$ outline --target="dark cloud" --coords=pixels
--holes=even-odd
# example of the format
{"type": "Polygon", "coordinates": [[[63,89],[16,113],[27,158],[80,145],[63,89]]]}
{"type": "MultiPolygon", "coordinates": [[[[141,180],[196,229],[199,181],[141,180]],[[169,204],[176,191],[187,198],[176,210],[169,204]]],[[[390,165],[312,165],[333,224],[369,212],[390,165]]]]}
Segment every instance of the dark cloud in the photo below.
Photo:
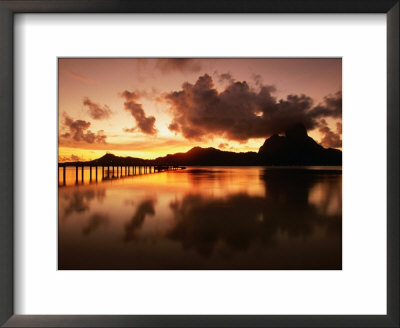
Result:
{"type": "Polygon", "coordinates": [[[132,128],[124,128],[123,131],[129,133],[131,133],[135,131],[137,129],[134,127],[132,128]]]}
{"type": "Polygon", "coordinates": [[[336,125],[337,129],[336,133],[331,130],[328,126],[327,122],[323,119],[320,122],[321,126],[322,125],[319,129],[319,131],[323,136],[321,140],[321,144],[325,147],[330,148],[338,148],[342,147],[342,141],[341,137],[342,129],[342,123],[337,121],[336,125]]]}
{"type": "Polygon", "coordinates": [[[234,79],[230,73],[223,73],[218,76],[218,78],[220,83],[222,83],[226,81],[227,82],[231,84],[234,83],[235,80],[234,79]]]}
{"type": "Polygon", "coordinates": [[[323,104],[313,107],[313,100],[305,95],[288,95],[286,99],[277,100],[272,94],[275,90],[274,86],[263,85],[260,81],[256,89],[250,87],[246,81],[231,82],[221,93],[216,89],[210,75],[206,74],[199,77],[195,84],[184,83],[181,90],[168,93],[163,97],[170,103],[173,119],[169,127],[171,131],[181,134],[187,139],[196,140],[207,140],[217,136],[236,141],[244,142],[251,138],[263,138],[284,131],[291,126],[297,123],[303,123],[307,129],[313,129],[319,126],[319,121],[325,117],[341,117],[341,93],[326,97],[323,104]]]}
{"type": "Polygon", "coordinates": [[[202,66],[201,66],[200,62],[195,59],[187,58],[165,58],[163,59],[158,59],[155,66],[158,70],[159,69],[163,74],[175,71],[182,72],[180,73],[187,72],[198,72],[200,71],[202,66]]]}
{"type": "Polygon", "coordinates": [[[104,134],[104,130],[100,130],[95,133],[88,129],[92,123],[82,120],[74,120],[66,114],[64,114],[64,127],[69,131],[61,135],[61,138],[66,139],[72,140],[76,142],[84,142],[92,144],[96,143],[103,144],[107,144],[106,140],[107,136],[104,134]]]}
{"type": "Polygon", "coordinates": [[[110,108],[106,105],[102,106],[101,108],[99,104],[93,102],[87,97],[86,96],[83,100],[83,105],[87,107],[88,107],[88,112],[90,116],[94,119],[98,120],[107,118],[110,116],[111,112],[110,108]]]}
{"type": "Polygon", "coordinates": [[[261,85],[258,91],[252,89],[246,82],[234,82],[227,86],[223,92],[219,93],[215,88],[211,77],[207,74],[200,77],[195,84],[183,83],[182,90],[169,93],[165,97],[170,103],[174,118],[169,127],[171,131],[180,133],[188,139],[209,139],[216,135],[222,136],[232,140],[245,141],[250,138],[266,137],[274,133],[283,131],[297,122],[301,122],[309,129],[315,128],[318,124],[317,118],[328,116],[333,116],[332,112],[336,113],[336,107],[332,108],[333,98],[329,98],[330,108],[319,105],[317,109],[312,109],[313,102],[311,98],[304,95],[289,95],[286,100],[277,101],[271,94],[276,89],[271,86],[261,85]]]}
{"type": "Polygon", "coordinates": [[[257,86],[262,85],[263,81],[262,76],[259,74],[253,74],[252,77],[254,81],[257,86]]]}
{"type": "Polygon", "coordinates": [[[137,101],[140,97],[135,92],[131,92],[127,90],[121,93],[121,97],[125,99],[124,106],[125,110],[129,111],[136,121],[137,126],[129,129],[124,129],[125,132],[132,132],[138,129],[140,131],[146,134],[150,135],[154,135],[158,132],[154,125],[156,120],[154,116],[149,116],[147,117],[143,109],[142,104],[138,104],[137,101]]]}
{"type": "Polygon", "coordinates": [[[341,136],[342,132],[342,122],[338,122],[336,123],[337,131],[341,136]]]}
{"type": "Polygon", "coordinates": [[[309,114],[314,117],[317,118],[326,117],[341,118],[342,116],[342,93],[343,92],[339,91],[333,95],[331,95],[324,97],[324,103],[315,107],[311,110],[309,114]]]}
{"type": "Polygon", "coordinates": [[[219,144],[218,148],[223,149],[225,149],[229,147],[229,144],[227,143],[223,143],[219,144]]]}

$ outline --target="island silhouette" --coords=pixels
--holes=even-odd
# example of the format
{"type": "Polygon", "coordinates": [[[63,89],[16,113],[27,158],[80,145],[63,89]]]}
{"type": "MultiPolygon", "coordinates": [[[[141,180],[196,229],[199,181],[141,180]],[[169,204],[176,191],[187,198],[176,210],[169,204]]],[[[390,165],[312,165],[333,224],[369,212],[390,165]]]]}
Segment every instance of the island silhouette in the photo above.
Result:
{"type": "Polygon", "coordinates": [[[211,147],[207,148],[195,147],[184,153],[169,154],[163,157],[159,157],[152,160],[132,157],[121,157],[108,153],[97,159],[89,161],[80,161],[59,163],[65,166],[87,166],[118,166],[141,165],[174,166],[262,166],[266,165],[285,166],[308,165],[319,165],[323,166],[332,165],[342,165],[342,152],[337,149],[323,147],[307,134],[307,130],[303,124],[299,123],[286,130],[285,135],[275,134],[265,140],[264,144],[260,147],[258,152],[238,152],[224,151],[211,147]]]}

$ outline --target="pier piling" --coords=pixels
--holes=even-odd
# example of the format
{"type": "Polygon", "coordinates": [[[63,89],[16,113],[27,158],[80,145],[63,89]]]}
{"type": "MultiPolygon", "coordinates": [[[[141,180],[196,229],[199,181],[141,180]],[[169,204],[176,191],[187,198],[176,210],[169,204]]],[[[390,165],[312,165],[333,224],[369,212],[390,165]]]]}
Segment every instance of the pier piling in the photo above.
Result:
{"type": "MultiPolygon", "coordinates": [[[[186,167],[163,165],[101,165],[95,164],[91,163],[87,163],[89,171],[89,182],[92,183],[94,178],[97,184],[98,180],[98,172],[101,166],[101,173],[102,181],[107,179],[127,177],[133,175],[142,175],[163,172],[163,171],[183,169],[186,167]],[[95,177],[93,177],[93,169],[95,169],[95,177]]],[[[59,186],[66,186],[67,184],[66,168],[68,167],[75,168],[75,185],[84,184],[84,178],[85,162],[79,162],[75,163],[58,163],[59,172],[59,176],[62,175],[62,183],[60,177],[59,180],[59,186]],[[81,176],[79,180],[79,168],[81,171],[81,176]],[[60,166],[62,170],[62,173],[60,173],[60,166]]]]}

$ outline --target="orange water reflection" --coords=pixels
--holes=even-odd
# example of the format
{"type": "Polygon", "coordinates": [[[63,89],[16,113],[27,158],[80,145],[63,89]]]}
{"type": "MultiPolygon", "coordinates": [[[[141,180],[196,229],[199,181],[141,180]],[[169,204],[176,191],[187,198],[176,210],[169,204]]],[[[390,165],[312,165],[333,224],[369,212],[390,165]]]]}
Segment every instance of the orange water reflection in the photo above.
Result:
{"type": "Polygon", "coordinates": [[[235,167],[205,167],[127,177],[102,182],[59,188],[59,269],[341,269],[342,235],[341,168],[288,168],[235,167]]]}

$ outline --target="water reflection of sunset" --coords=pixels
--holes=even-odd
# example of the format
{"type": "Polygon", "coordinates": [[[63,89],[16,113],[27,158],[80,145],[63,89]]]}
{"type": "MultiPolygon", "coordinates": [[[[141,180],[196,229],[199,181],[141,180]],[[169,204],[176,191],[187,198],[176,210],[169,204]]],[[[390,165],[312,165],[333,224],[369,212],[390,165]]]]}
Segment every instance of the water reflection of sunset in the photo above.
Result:
{"type": "Polygon", "coordinates": [[[341,168],[310,170],[289,170],[256,168],[202,167],[180,171],[157,173],[123,178],[97,183],[59,188],[59,265],[61,269],[199,269],[203,268],[238,269],[244,268],[285,269],[341,269],[341,204],[335,201],[341,198],[341,168]]]}

